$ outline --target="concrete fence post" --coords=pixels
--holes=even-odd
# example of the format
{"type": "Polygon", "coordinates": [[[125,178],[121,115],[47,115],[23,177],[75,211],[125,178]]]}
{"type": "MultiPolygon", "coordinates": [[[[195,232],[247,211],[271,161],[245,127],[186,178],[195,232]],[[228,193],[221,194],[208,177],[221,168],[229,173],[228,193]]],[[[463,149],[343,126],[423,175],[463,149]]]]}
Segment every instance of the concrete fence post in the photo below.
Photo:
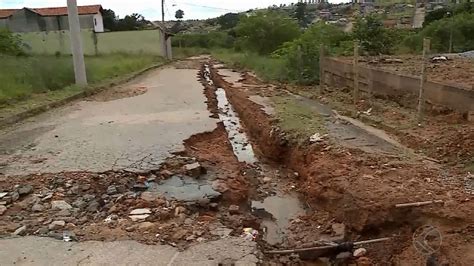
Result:
{"type": "Polygon", "coordinates": [[[358,104],[357,103],[359,100],[359,70],[358,66],[359,56],[359,43],[356,39],[356,41],[354,41],[354,50],[353,63],[354,83],[353,98],[354,104],[358,104]]]}
{"type": "Polygon", "coordinates": [[[76,85],[83,86],[87,85],[87,80],[83,49],[79,19],[77,4],[77,0],[67,0],[68,12],[69,29],[70,33],[71,45],[71,51],[73,56],[73,60],[75,77],[76,85]]]}
{"type": "Polygon", "coordinates": [[[417,121],[418,125],[420,125],[422,121],[423,117],[424,100],[424,88],[426,81],[426,70],[427,58],[430,48],[430,39],[428,38],[424,38],[423,43],[422,65],[421,68],[420,84],[419,91],[418,103],[417,112],[417,121]]]}
{"type": "Polygon", "coordinates": [[[322,44],[320,44],[319,55],[319,87],[318,91],[319,95],[322,95],[324,84],[325,86],[324,73],[324,60],[325,54],[324,45],[322,44]]]}

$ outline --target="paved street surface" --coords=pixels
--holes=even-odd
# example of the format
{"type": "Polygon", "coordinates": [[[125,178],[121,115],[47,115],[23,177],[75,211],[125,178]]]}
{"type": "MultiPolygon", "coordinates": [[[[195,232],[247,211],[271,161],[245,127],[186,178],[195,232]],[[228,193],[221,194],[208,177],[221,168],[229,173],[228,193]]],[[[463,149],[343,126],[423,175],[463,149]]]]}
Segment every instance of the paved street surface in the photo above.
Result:
{"type": "Polygon", "coordinates": [[[158,266],[165,265],[217,265],[228,260],[238,265],[255,265],[257,259],[255,255],[257,243],[237,237],[231,237],[194,246],[182,252],[170,246],[164,245],[157,245],[151,246],[138,243],[134,241],[125,241],[103,242],[93,241],[77,243],[60,241],[48,238],[34,237],[28,237],[7,239],[0,242],[0,265],[36,265],[40,266],[63,265],[154,265],[158,266]]]}
{"type": "Polygon", "coordinates": [[[125,85],[132,89],[147,89],[146,93],[137,96],[107,101],[82,101],[32,118],[0,135],[0,173],[11,175],[34,173],[52,173],[66,171],[85,171],[100,172],[110,170],[128,169],[134,171],[145,171],[156,167],[172,153],[183,149],[182,141],[194,134],[212,130],[216,127],[216,120],[209,117],[202,86],[197,79],[197,69],[177,69],[169,67],[159,70],[155,70],[144,76],[125,85]]]}

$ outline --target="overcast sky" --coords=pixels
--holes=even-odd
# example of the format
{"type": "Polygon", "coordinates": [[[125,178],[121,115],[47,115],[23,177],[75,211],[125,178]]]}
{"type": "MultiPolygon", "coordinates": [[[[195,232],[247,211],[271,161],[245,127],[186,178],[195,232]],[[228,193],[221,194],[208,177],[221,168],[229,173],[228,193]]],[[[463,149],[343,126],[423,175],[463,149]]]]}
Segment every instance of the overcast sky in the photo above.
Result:
{"type": "MultiPolygon", "coordinates": [[[[182,9],[185,13],[185,19],[199,19],[215,17],[230,12],[245,11],[249,9],[261,7],[267,7],[274,4],[281,4],[296,3],[297,0],[290,1],[286,0],[195,0],[165,0],[165,11],[166,19],[174,19],[175,10],[182,9]]],[[[101,4],[106,9],[113,9],[118,15],[122,17],[127,14],[136,13],[140,13],[150,20],[157,20],[161,18],[161,0],[77,0],[78,5],[101,4]]],[[[65,6],[68,0],[0,0],[0,8],[42,7],[65,6]]],[[[329,0],[334,3],[341,2],[348,2],[348,0],[329,0]]]]}

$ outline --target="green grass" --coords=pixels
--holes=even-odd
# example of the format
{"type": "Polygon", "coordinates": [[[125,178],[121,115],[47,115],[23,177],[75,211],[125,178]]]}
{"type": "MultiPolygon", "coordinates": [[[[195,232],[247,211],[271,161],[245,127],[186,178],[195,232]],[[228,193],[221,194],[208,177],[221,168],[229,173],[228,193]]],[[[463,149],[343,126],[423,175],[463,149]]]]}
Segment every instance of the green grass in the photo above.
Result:
{"type": "Polygon", "coordinates": [[[138,55],[116,54],[93,57],[86,57],[86,69],[90,86],[80,87],[73,85],[74,81],[74,76],[72,62],[72,57],[37,56],[23,57],[0,56],[0,118],[6,118],[19,113],[47,104],[59,101],[87,90],[92,90],[99,86],[106,85],[113,81],[121,79],[124,75],[141,70],[152,65],[160,64],[166,62],[160,57],[142,54],[138,55]]]}
{"type": "Polygon", "coordinates": [[[239,68],[253,71],[261,78],[265,81],[278,81],[283,82],[288,81],[287,78],[285,66],[284,61],[281,59],[255,54],[235,52],[231,50],[222,49],[211,51],[212,56],[217,59],[234,68],[239,68]]]}
{"type": "Polygon", "coordinates": [[[325,127],[323,118],[309,107],[302,104],[292,97],[287,97],[277,96],[272,98],[278,119],[278,126],[291,137],[288,139],[293,139],[301,143],[308,140],[315,133],[325,134],[327,131],[325,127]]]}
{"type": "MultiPolygon", "coordinates": [[[[0,108],[16,104],[21,101],[40,95],[48,94],[59,95],[64,92],[52,93],[58,91],[65,90],[64,93],[71,91],[76,92],[81,89],[76,88],[72,89],[67,87],[74,83],[74,75],[72,61],[72,57],[68,56],[40,56],[22,57],[0,56],[0,108]]],[[[93,85],[106,79],[117,77],[124,74],[139,70],[158,62],[164,62],[161,58],[149,55],[137,55],[113,54],[94,57],[86,57],[85,60],[89,83],[93,85]]]]}

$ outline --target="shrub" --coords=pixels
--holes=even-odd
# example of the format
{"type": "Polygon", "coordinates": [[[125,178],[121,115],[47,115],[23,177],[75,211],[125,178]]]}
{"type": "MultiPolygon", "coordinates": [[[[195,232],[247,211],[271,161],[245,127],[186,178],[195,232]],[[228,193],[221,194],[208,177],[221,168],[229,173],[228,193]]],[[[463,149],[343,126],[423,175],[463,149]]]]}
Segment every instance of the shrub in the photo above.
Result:
{"type": "Polygon", "coordinates": [[[300,31],[297,21],[277,11],[272,10],[270,11],[262,11],[250,16],[241,18],[235,30],[237,35],[238,45],[243,48],[260,54],[270,54],[278,48],[284,43],[295,39],[300,35],[300,31]]]}
{"type": "Polygon", "coordinates": [[[324,45],[328,53],[341,55],[351,53],[353,45],[349,35],[345,33],[337,27],[333,25],[328,25],[321,22],[314,25],[302,34],[301,37],[291,42],[286,43],[282,48],[276,51],[273,55],[284,59],[287,70],[288,79],[296,81],[300,83],[313,83],[319,79],[319,54],[320,44],[324,45]]]}
{"type": "Polygon", "coordinates": [[[0,54],[15,55],[19,55],[23,54],[23,52],[21,48],[21,39],[16,35],[10,32],[9,30],[0,28],[0,54]]]}

